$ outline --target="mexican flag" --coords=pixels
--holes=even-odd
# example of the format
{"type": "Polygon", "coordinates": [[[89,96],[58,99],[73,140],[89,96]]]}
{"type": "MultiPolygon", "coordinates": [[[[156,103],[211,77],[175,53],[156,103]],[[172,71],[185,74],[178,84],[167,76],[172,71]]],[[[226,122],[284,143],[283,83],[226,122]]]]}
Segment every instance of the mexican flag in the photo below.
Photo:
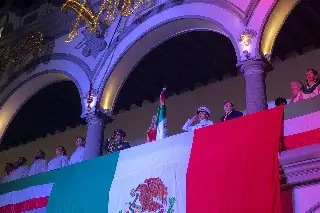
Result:
{"type": "Polygon", "coordinates": [[[0,185],[0,212],[9,213],[35,212],[58,213],[203,213],[280,213],[280,195],[278,161],[278,149],[282,127],[283,108],[280,107],[240,118],[165,138],[160,141],[145,144],[49,172],[0,185]]]}
{"type": "Polygon", "coordinates": [[[157,133],[156,138],[157,140],[162,139],[166,137],[167,137],[167,126],[166,111],[166,107],[165,103],[166,99],[165,92],[166,92],[166,88],[163,88],[163,89],[160,95],[160,105],[158,109],[157,116],[156,125],[157,133]]]}

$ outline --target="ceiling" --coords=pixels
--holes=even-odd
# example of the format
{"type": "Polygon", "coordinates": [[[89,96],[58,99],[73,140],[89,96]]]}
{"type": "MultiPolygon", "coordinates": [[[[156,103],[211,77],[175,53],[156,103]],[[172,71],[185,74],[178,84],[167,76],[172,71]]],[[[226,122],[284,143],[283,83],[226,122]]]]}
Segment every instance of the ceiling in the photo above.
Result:
{"type": "MultiPolygon", "coordinates": [[[[236,56],[231,42],[225,37],[217,33],[205,31],[191,32],[174,37],[153,50],[146,56],[141,61],[134,69],[129,76],[120,93],[116,103],[114,113],[116,114],[124,110],[129,110],[132,104],[142,106],[143,101],[153,102],[157,100],[162,87],[165,86],[168,88],[168,95],[179,94],[208,84],[212,82],[221,81],[231,76],[235,76],[239,74],[236,68],[236,56]]],[[[80,99],[77,89],[73,83],[69,82],[60,82],[52,85],[42,90],[28,101],[16,115],[5,134],[0,149],[5,149],[43,137],[48,133],[52,134],[57,130],[62,131],[69,126],[74,127],[84,122],[80,119],[81,112],[80,99]]],[[[292,52],[299,54],[304,54],[309,48],[320,48],[320,1],[301,1],[289,16],[287,20],[282,28],[276,41],[273,53],[273,59],[278,58],[284,60],[288,58],[292,52]]]]}

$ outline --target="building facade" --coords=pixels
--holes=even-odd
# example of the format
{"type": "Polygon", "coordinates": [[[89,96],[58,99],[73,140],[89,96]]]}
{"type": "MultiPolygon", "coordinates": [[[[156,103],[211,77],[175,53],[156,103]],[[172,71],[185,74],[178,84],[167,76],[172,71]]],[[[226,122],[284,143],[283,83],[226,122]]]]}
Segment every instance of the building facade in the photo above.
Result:
{"type": "MultiPolygon", "coordinates": [[[[104,139],[104,133],[109,134],[117,127],[125,127],[131,135],[134,144],[141,144],[150,118],[155,113],[157,104],[146,104],[141,107],[113,116],[114,107],[121,90],[131,72],[141,59],[164,42],[178,35],[193,31],[212,31],[220,34],[229,39],[233,46],[238,68],[242,75],[167,99],[169,112],[173,119],[171,134],[177,134],[182,123],[194,108],[211,99],[210,107],[222,113],[222,105],[226,98],[232,100],[240,110],[244,110],[248,114],[267,109],[267,105],[280,95],[290,99],[289,79],[301,79],[304,75],[303,71],[309,67],[320,68],[317,62],[320,52],[316,50],[310,52],[303,57],[295,56],[284,62],[271,61],[274,45],[278,34],[287,17],[300,1],[296,0],[220,0],[216,1],[190,0],[163,0],[139,1],[127,8],[115,12],[107,24],[102,16],[97,18],[90,13],[85,14],[82,9],[86,8],[99,14],[99,8],[105,1],[92,1],[88,4],[68,0],[61,6],[48,2],[29,13],[18,15],[5,7],[1,10],[0,41],[0,107],[0,139],[2,138],[10,123],[21,107],[33,96],[48,85],[63,81],[72,81],[77,87],[81,100],[82,112],[81,117],[86,121],[86,125],[24,145],[24,150],[28,150],[30,157],[37,146],[45,141],[69,140],[77,135],[85,135],[86,139],[85,159],[91,159],[101,155],[101,143],[104,139]],[[222,96],[212,97],[212,92],[222,90],[231,87],[231,92],[222,96]],[[183,102],[188,102],[186,108],[180,115],[176,114],[183,102]],[[135,122],[142,122],[142,126],[135,126],[135,122]],[[93,34],[89,29],[96,29],[93,34]]],[[[7,161],[17,157],[20,147],[0,153],[1,158],[7,161]]],[[[288,182],[289,185],[301,184],[319,177],[316,173],[314,176],[303,177],[298,181],[288,182]]],[[[283,165],[294,163],[295,157],[290,157],[291,153],[284,153],[290,160],[284,161],[283,165]]],[[[311,159],[307,158],[295,160],[298,162],[311,159]]],[[[73,140],[65,146],[72,147],[73,140]]],[[[54,143],[49,147],[52,149],[58,144],[54,143]]],[[[213,119],[218,119],[219,115],[213,119]]]]}

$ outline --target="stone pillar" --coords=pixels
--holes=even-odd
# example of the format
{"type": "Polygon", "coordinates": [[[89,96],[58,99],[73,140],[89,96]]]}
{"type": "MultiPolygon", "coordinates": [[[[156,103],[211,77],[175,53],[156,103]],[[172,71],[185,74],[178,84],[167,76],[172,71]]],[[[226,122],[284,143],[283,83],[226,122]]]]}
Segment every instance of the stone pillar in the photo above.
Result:
{"type": "Polygon", "coordinates": [[[266,89],[265,78],[267,72],[272,70],[272,66],[265,58],[261,57],[255,57],[255,58],[244,61],[241,62],[237,65],[244,76],[246,85],[246,114],[251,114],[262,110],[267,109],[267,102],[266,89]]]}
{"type": "Polygon", "coordinates": [[[88,128],[87,130],[86,143],[85,147],[86,147],[84,156],[84,160],[88,160],[99,156],[102,154],[102,146],[104,138],[104,131],[106,123],[110,120],[110,117],[98,111],[96,111],[85,115],[84,117],[87,123],[88,128]]]}

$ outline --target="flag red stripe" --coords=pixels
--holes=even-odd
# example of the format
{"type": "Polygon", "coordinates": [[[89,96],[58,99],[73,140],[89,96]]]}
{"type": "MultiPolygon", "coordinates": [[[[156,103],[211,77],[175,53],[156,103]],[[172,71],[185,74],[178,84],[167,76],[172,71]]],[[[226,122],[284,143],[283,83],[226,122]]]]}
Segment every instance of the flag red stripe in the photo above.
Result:
{"type": "Polygon", "coordinates": [[[281,196],[282,213],[294,213],[294,207],[293,194],[293,190],[291,189],[283,189],[280,194],[281,196]]]}
{"type": "Polygon", "coordinates": [[[277,107],[277,108],[260,112],[240,118],[196,130],[192,146],[192,150],[189,161],[187,173],[187,213],[281,213],[280,190],[278,160],[278,150],[282,128],[283,107],[277,107]]]}
{"type": "Polygon", "coordinates": [[[300,133],[287,136],[284,137],[284,145],[287,150],[293,149],[301,147],[310,145],[315,144],[320,142],[320,128],[318,129],[316,129],[300,133]]]}
{"type": "Polygon", "coordinates": [[[35,198],[31,199],[18,203],[14,204],[10,204],[0,207],[0,212],[3,213],[21,213],[27,211],[35,210],[36,209],[45,207],[47,204],[49,197],[42,197],[38,198],[35,198]]]}

